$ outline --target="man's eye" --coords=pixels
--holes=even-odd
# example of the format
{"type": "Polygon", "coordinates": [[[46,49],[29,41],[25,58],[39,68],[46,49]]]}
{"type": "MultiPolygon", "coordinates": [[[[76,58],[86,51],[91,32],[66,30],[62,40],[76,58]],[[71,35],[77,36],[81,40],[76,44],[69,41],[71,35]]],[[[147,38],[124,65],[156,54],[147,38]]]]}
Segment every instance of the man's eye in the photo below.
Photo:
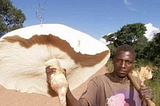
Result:
{"type": "Polygon", "coordinates": [[[129,65],[133,63],[134,62],[128,61],[125,62],[129,65]]]}
{"type": "Polygon", "coordinates": [[[115,62],[120,62],[118,63],[122,62],[122,60],[118,60],[115,62]]]}

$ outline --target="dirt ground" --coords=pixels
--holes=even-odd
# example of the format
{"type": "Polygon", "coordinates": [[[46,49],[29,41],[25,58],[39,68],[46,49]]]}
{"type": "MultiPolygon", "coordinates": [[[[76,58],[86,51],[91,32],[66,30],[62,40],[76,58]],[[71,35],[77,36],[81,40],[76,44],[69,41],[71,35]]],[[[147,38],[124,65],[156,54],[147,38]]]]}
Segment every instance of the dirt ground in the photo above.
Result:
{"type": "MultiPolygon", "coordinates": [[[[55,98],[49,97],[47,97],[39,94],[33,93],[31,94],[27,93],[23,93],[12,90],[8,90],[4,88],[4,87],[0,85],[0,106],[62,106],[59,103],[58,97],[53,97],[55,98]]],[[[87,86],[88,81],[93,77],[97,75],[105,73],[107,69],[106,67],[102,67],[99,71],[92,76],[84,83],[80,86],[74,90],[72,92],[74,96],[78,99],[85,90],[87,86]]]]}

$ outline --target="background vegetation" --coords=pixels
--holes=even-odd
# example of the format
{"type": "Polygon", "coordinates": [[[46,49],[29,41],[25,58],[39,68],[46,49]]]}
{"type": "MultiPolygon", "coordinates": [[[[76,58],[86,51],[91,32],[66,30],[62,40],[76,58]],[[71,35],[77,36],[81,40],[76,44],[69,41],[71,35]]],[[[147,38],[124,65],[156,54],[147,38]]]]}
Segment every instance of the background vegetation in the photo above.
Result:
{"type": "MultiPolygon", "coordinates": [[[[160,33],[157,33],[151,41],[148,41],[146,37],[144,36],[146,29],[146,28],[143,23],[131,23],[133,24],[128,24],[123,26],[121,29],[116,32],[109,35],[104,35],[103,38],[111,44],[107,45],[110,48],[111,52],[111,60],[115,51],[118,46],[124,44],[128,44],[134,47],[135,50],[137,55],[136,60],[136,68],[140,68],[138,67],[149,65],[154,71],[154,78],[151,80],[146,82],[146,85],[148,85],[152,87],[154,93],[154,97],[153,100],[156,104],[156,106],[160,106],[160,100],[159,102],[160,96],[160,71],[160,33]]],[[[6,33],[13,30],[23,27],[23,24],[26,19],[26,18],[22,11],[13,6],[11,1],[9,0],[0,0],[0,37],[6,33]]],[[[113,70],[112,64],[111,66],[112,61],[109,61],[107,65],[110,70],[113,70]]]]}
{"type": "Polygon", "coordinates": [[[9,0],[0,0],[0,37],[6,33],[13,30],[23,27],[23,23],[25,20],[26,19],[25,16],[20,9],[18,9],[11,4],[13,3],[9,0]]]}

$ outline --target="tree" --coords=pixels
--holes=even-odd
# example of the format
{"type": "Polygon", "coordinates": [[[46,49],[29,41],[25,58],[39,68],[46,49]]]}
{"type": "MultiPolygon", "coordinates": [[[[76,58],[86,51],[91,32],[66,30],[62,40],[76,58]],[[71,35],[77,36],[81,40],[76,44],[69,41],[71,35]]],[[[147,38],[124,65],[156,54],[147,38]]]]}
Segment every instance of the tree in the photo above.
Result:
{"type": "Polygon", "coordinates": [[[132,46],[133,46],[133,47],[135,50],[137,54],[137,58],[139,59],[144,57],[143,51],[144,51],[145,46],[147,43],[147,39],[144,35],[146,30],[146,26],[145,28],[144,24],[140,23],[132,23],[134,24],[129,24],[125,25],[119,30],[116,32],[109,35],[106,35],[102,38],[107,39],[105,40],[111,42],[112,48],[114,44],[115,47],[117,47],[123,44],[128,44],[132,46]]]}
{"type": "Polygon", "coordinates": [[[159,44],[160,38],[160,33],[158,33],[155,35],[154,36],[153,40],[149,42],[148,46],[145,50],[146,55],[146,59],[147,59],[154,62],[157,66],[160,66],[160,42],[159,44]]]}
{"type": "Polygon", "coordinates": [[[0,36],[1,36],[10,31],[23,27],[23,22],[24,22],[26,18],[25,16],[20,9],[18,9],[11,4],[13,3],[9,0],[0,0],[0,36]]]}

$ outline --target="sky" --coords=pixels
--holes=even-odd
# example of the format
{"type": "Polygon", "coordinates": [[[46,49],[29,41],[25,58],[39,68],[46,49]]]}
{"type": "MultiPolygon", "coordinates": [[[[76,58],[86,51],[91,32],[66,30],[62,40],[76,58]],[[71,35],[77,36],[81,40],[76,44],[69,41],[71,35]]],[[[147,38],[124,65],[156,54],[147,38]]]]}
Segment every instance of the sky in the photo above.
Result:
{"type": "Polygon", "coordinates": [[[160,0],[22,0],[10,0],[16,8],[20,9],[25,14],[26,18],[26,19],[23,25],[25,27],[33,25],[36,25],[41,23],[39,19],[37,18],[36,13],[40,15],[41,17],[43,13],[43,15],[43,19],[42,23],[45,24],[62,24],[83,32],[87,34],[88,34],[96,39],[100,39],[104,35],[118,31],[122,27],[125,25],[140,22],[144,24],[152,23],[155,27],[160,28],[160,8],[159,3],[160,5],[160,0]],[[42,7],[44,11],[45,12],[42,12],[42,7]],[[39,7],[40,4],[41,8],[39,7]]]}

